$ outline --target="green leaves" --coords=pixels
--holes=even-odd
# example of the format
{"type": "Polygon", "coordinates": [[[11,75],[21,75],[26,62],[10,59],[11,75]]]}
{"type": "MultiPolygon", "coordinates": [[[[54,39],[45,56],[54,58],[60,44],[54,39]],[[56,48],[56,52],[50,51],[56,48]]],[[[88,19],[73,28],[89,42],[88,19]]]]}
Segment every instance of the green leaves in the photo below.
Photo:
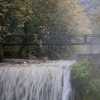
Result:
{"type": "Polygon", "coordinates": [[[78,5],[78,1],[76,0],[67,0],[69,1],[63,0],[64,1],[56,0],[27,0],[23,1],[19,0],[9,1],[4,0],[6,1],[1,1],[2,9],[1,13],[0,11],[0,16],[2,17],[0,22],[1,22],[2,25],[0,26],[5,26],[8,31],[12,31],[13,32],[15,28],[16,28],[20,29],[25,27],[24,24],[24,23],[29,22],[29,23],[31,27],[31,31],[34,32],[38,32],[37,34],[42,32],[45,33],[51,33],[53,32],[61,34],[62,33],[66,33],[70,34],[77,33],[89,33],[89,31],[88,26],[89,22],[87,17],[83,11],[84,9],[80,6],[78,5]],[[45,26],[45,30],[47,30],[43,32],[43,29],[37,28],[41,26],[45,26]],[[4,24],[4,25],[2,24],[3,22],[4,24]],[[5,20],[5,24],[4,22],[5,20]],[[84,22],[85,21],[87,22],[84,22]]]}
{"type": "Polygon", "coordinates": [[[4,28],[2,27],[5,27],[5,30],[11,33],[13,33],[16,28],[19,30],[20,29],[24,27],[24,23],[25,23],[30,19],[30,15],[31,16],[33,12],[31,7],[32,5],[32,4],[31,0],[27,0],[23,1],[19,0],[9,1],[3,0],[5,1],[1,1],[0,6],[1,4],[0,17],[0,23],[1,29],[0,27],[0,32],[3,33],[4,28]]]}
{"type": "Polygon", "coordinates": [[[100,78],[97,76],[100,76],[100,64],[96,64],[95,62],[95,64],[87,61],[76,61],[72,66],[72,78],[73,88],[75,88],[75,97],[76,99],[74,100],[99,100],[100,96],[100,85],[99,87],[100,83],[100,78]]]}
{"type": "Polygon", "coordinates": [[[89,62],[85,61],[83,62],[77,62],[72,65],[72,74],[73,78],[72,76],[73,80],[77,81],[75,80],[79,81],[77,80],[81,81],[79,80],[83,81],[83,84],[92,77],[91,76],[91,75],[89,62]]]}
{"type": "MultiPolygon", "coordinates": [[[[62,35],[69,34],[84,34],[91,33],[91,31],[88,26],[89,26],[89,20],[84,11],[84,7],[83,9],[78,3],[78,0],[40,0],[12,0],[14,1],[8,0],[1,0],[0,5],[0,35],[5,33],[8,34],[8,33],[15,34],[30,34],[34,33],[38,35],[39,34],[47,34],[45,35],[52,34],[58,34],[56,35],[64,34],[62,35]]],[[[72,52],[77,49],[75,49],[71,48],[67,46],[65,51],[69,51],[66,53],[72,52]]],[[[78,49],[79,51],[79,46],[78,49]]]]}
{"type": "Polygon", "coordinates": [[[79,91],[81,92],[75,94],[79,96],[80,95],[81,96],[81,100],[86,100],[88,94],[89,94],[91,86],[90,88],[91,76],[91,74],[90,63],[86,61],[82,61],[84,62],[80,61],[82,62],[79,61],[75,62],[72,66],[72,81],[74,85],[74,88],[75,86],[77,93],[79,91]]]}
{"type": "Polygon", "coordinates": [[[93,1],[89,0],[86,0],[87,4],[88,2],[87,12],[89,15],[91,22],[92,20],[91,26],[93,27],[91,27],[93,31],[93,33],[100,34],[100,0],[91,0],[93,1]]]}

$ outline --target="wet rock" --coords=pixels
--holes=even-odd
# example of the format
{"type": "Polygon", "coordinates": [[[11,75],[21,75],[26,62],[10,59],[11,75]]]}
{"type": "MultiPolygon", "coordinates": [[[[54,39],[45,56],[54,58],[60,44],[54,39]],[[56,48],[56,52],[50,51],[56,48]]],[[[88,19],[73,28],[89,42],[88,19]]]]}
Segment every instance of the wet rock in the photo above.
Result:
{"type": "Polygon", "coordinates": [[[28,53],[28,58],[31,60],[37,60],[37,57],[33,55],[29,54],[28,53]]]}

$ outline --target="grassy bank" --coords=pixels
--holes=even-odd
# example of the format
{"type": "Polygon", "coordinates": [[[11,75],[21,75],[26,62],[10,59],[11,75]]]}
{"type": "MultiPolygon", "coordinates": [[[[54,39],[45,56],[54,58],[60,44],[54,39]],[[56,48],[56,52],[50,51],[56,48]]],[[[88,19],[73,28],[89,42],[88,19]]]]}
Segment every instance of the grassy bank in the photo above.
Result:
{"type": "Polygon", "coordinates": [[[100,63],[96,63],[85,61],[76,61],[72,66],[72,86],[73,88],[74,100],[100,100],[100,63]]]}

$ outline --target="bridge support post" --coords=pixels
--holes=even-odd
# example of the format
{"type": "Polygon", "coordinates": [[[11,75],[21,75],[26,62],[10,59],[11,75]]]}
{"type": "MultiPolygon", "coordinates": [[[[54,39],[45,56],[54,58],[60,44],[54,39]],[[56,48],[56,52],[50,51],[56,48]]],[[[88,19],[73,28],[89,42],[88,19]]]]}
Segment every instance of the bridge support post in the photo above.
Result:
{"type": "Polygon", "coordinates": [[[29,48],[28,50],[28,45],[26,47],[26,51],[27,57],[28,59],[29,48]]]}
{"type": "Polygon", "coordinates": [[[3,47],[0,43],[0,63],[3,62],[4,59],[3,54],[3,47]]]}
{"type": "Polygon", "coordinates": [[[84,43],[87,43],[87,35],[85,35],[84,38],[84,43]]]}

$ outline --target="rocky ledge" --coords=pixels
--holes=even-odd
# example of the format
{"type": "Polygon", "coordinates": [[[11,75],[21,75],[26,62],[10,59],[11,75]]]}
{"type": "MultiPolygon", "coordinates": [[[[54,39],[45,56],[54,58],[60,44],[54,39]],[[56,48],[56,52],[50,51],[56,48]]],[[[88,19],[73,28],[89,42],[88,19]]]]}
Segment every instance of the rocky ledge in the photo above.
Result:
{"type": "Polygon", "coordinates": [[[1,64],[0,62],[0,67],[3,67],[4,65],[11,64],[36,64],[34,63],[39,64],[42,62],[47,62],[51,60],[43,59],[34,60],[24,59],[11,59],[7,58],[5,59],[4,60],[1,64]]]}

